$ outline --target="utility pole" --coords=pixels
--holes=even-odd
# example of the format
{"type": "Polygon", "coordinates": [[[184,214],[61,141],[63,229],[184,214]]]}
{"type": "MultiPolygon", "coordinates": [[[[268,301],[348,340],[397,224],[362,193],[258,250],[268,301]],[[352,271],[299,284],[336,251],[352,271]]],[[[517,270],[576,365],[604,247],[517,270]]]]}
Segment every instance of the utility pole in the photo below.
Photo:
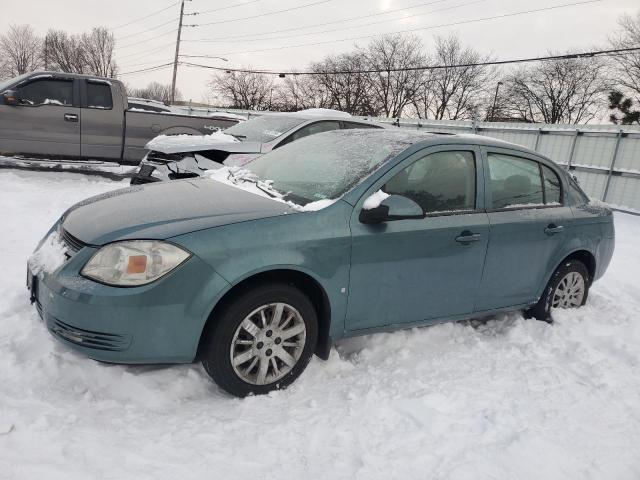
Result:
{"type": "Polygon", "coordinates": [[[179,53],[182,25],[183,27],[184,6],[185,0],[182,0],[179,21],[174,61],[173,72],[172,86],[171,91],[171,103],[175,102],[175,98],[176,82],[177,72],[179,53]]]}
{"type": "Polygon", "coordinates": [[[503,83],[502,81],[498,81],[496,87],[493,103],[493,105],[491,111],[491,117],[489,121],[493,122],[495,118],[495,110],[496,110],[498,94],[500,86],[504,84],[503,83]]]}

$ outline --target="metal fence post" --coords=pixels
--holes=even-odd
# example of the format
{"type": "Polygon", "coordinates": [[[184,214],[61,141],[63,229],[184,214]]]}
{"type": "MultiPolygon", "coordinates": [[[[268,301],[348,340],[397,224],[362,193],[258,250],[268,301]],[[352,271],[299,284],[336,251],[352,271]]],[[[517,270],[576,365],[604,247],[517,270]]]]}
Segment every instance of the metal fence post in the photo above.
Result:
{"type": "Polygon", "coordinates": [[[538,152],[538,148],[541,135],[542,128],[538,128],[536,138],[534,147],[534,151],[538,152]]]}
{"type": "Polygon", "coordinates": [[[576,128],[576,130],[575,135],[573,139],[569,157],[568,159],[567,168],[565,169],[570,170],[572,163],[572,162],[578,138],[581,134],[579,129],[576,128]]]}
{"type": "Polygon", "coordinates": [[[610,165],[608,173],[604,192],[602,200],[606,201],[611,181],[612,173],[614,169],[618,154],[621,141],[624,135],[623,129],[619,129],[617,136],[615,146],[610,165]]]}

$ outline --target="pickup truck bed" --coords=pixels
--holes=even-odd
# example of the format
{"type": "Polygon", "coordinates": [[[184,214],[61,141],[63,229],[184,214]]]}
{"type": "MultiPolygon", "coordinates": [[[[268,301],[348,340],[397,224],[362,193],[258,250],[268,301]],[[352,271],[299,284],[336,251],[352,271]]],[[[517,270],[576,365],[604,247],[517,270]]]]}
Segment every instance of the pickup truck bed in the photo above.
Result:
{"type": "Polygon", "coordinates": [[[203,117],[146,111],[129,111],[125,87],[119,80],[82,75],[53,72],[33,72],[0,83],[0,154],[50,158],[110,160],[133,165],[138,164],[146,152],[143,145],[156,136],[162,134],[204,134],[236,124],[238,120],[220,115],[203,117]]]}

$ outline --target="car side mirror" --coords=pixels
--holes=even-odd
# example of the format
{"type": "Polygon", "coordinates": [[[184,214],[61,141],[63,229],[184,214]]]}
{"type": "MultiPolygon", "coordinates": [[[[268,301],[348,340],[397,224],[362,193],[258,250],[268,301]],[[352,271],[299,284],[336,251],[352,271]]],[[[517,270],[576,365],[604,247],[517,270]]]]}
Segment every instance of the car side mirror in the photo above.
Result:
{"type": "Polygon", "coordinates": [[[393,220],[414,219],[421,219],[426,217],[421,207],[414,201],[404,196],[395,194],[388,195],[384,192],[378,191],[365,200],[364,204],[359,216],[360,222],[366,224],[375,224],[393,220]]]}
{"type": "Polygon", "coordinates": [[[17,93],[15,90],[6,90],[6,91],[2,93],[2,96],[5,104],[15,106],[19,104],[17,93]]]}

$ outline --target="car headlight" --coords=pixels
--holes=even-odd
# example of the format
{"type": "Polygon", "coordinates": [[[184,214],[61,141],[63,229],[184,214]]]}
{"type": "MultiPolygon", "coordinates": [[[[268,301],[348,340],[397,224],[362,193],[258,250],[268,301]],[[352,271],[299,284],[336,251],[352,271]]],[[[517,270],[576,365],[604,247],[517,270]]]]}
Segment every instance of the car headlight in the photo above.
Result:
{"type": "Polygon", "coordinates": [[[99,249],[85,265],[81,271],[81,275],[99,282],[116,286],[140,286],[154,281],[170,272],[190,257],[190,253],[175,245],[161,241],[143,240],[135,240],[133,241],[125,241],[109,244],[99,249]]]}

